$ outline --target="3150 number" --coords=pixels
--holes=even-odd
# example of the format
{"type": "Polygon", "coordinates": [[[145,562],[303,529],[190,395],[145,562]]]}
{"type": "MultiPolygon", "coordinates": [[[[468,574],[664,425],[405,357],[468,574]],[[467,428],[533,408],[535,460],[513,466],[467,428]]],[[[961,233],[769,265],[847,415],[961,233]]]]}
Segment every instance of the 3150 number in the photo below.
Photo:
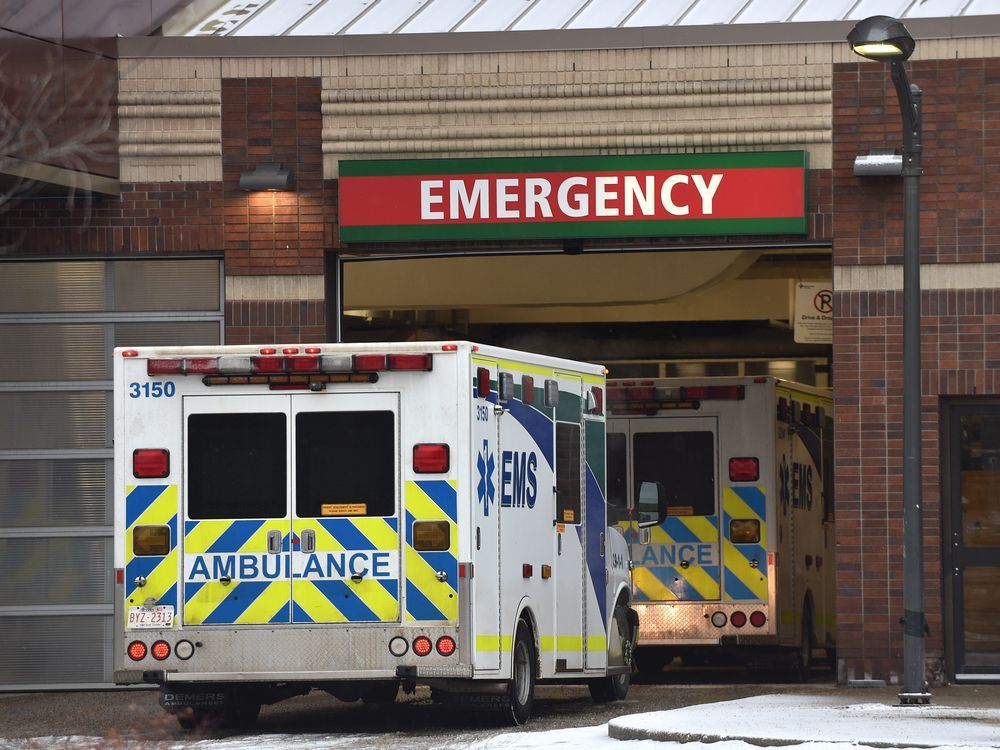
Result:
{"type": "Polygon", "coordinates": [[[161,382],[144,383],[132,382],[129,386],[129,397],[135,399],[144,397],[147,398],[159,398],[164,397],[169,398],[174,396],[176,391],[175,384],[171,381],[161,382]]]}

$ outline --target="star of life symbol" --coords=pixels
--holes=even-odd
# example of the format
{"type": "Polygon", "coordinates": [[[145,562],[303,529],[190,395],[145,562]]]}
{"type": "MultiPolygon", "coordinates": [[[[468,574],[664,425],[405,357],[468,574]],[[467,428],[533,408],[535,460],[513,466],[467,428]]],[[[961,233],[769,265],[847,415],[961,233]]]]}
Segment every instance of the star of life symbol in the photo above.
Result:
{"type": "Polygon", "coordinates": [[[493,475],[495,468],[495,462],[494,457],[489,448],[489,441],[484,439],[482,450],[478,453],[477,466],[479,474],[479,481],[477,487],[478,500],[483,506],[484,517],[488,517],[491,504],[495,502],[495,486],[493,480],[493,475]]]}

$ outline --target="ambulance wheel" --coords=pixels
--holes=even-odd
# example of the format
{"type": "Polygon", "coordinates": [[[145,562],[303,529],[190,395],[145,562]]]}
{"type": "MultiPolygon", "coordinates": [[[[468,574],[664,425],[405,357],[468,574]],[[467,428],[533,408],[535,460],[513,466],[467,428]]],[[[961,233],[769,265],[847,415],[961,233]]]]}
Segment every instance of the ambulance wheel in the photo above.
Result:
{"type": "Polygon", "coordinates": [[[624,607],[619,605],[615,607],[609,642],[608,665],[615,667],[627,667],[626,671],[591,680],[588,683],[591,696],[596,703],[603,703],[624,700],[629,691],[631,679],[632,645],[630,639],[631,628],[629,625],[627,613],[624,607]]]}
{"type": "Polygon", "coordinates": [[[528,626],[523,620],[518,623],[512,655],[512,674],[505,693],[502,706],[502,713],[505,720],[515,726],[525,724],[531,716],[535,678],[535,658],[532,635],[528,626]]]}

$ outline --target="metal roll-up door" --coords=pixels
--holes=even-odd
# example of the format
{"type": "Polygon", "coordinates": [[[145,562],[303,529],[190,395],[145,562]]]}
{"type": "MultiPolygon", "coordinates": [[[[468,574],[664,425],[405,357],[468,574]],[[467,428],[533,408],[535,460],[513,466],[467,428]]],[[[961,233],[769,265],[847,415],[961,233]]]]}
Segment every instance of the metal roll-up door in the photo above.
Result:
{"type": "Polygon", "coordinates": [[[0,479],[0,644],[0,690],[57,689],[110,686],[112,667],[112,533],[112,349],[117,346],[218,344],[223,338],[222,264],[218,258],[197,259],[0,261],[0,479]]]}

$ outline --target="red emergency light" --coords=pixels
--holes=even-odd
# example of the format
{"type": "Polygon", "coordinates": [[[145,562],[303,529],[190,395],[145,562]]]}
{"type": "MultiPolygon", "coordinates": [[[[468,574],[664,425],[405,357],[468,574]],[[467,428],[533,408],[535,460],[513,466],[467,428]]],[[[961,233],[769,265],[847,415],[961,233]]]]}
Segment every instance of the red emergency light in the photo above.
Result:
{"type": "Polygon", "coordinates": [[[133,453],[133,476],[137,478],[166,478],[169,474],[169,451],[165,449],[135,449],[133,453]]]}
{"type": "Polygon", "coordinates": [[[413,470],[417,473],[445,473],[449,471],[450,465],[450,452],[449,445],[444,443],[426,443],[414,445],[413,451],[413,470]]]}

